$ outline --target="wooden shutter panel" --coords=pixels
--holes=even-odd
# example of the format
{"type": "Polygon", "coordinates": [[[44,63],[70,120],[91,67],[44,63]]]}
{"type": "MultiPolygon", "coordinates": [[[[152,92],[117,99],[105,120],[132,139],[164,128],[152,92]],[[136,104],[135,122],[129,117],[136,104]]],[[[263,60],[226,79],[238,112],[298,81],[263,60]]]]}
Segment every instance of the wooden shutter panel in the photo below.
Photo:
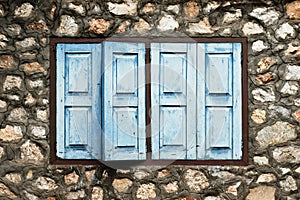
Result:
{"type": "Polygon", "coordinates": [[[242,139],[242,99],[241,95],[242,89],[241,56],[241,43],[208,43],[206,44],[198,44],[198,59],[200,68],[198,72],[198,97],[197,101],[198,107],[198,147],[198,159],[216,159],[220,160],[233,159],[241,159],[242,149],[241,145],[242,139]]]}
{"type": "Polygon", "coordinates": [[[132,43],[104,42],[104,74],[103,78],[104,108],[104,117],[103,121],[104,129],[104,138],[103,143],[104,147],[103,156],[103,160],[146,160],[145,123],[145,45],[142,43],[132,43]]]}
{"type": "Polygon", "coordinates": [[[63,159],[100,159],[101,135],[100,94],[100,81],[101,45],[95,44],[57,44],[56,80],[56,103],[57,109],[56,118],[57,156],[63,159]]]}
{"type": "Polygon", "coordinates": [[[151,46],[151,123],[152,159],[196,159],[196,74],[196,44],[186,43],[152,43],[151,46]]]}

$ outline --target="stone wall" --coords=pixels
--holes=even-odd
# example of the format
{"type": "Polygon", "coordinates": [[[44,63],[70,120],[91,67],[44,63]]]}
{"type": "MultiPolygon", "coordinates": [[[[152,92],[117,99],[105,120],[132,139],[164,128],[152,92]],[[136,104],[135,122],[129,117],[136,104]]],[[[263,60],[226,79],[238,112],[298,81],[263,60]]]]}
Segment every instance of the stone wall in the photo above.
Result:
{"type": "Polygon", "coordinates": [[[197,199],[214,200],[229,199],[266,200],[278,199],[283,200],[293,200],[300,199],[300,143],[299,138],[300,106],[300,38],[299,34],[300,10],[300,1],[258,0],[220,1],[140,0],[94,0],[88,1],[66,0],[8,0],[0,2],[0,177],[0,199],[25,199],[32,200],[45,199],[49,200],[62,199],[167,199],[190,200],[197,199]],[[196,37],[247,37],[248,41],[249,137],[249,165],[244,167],[231,166],[157,166],[124,170],[93,166],[55,166],[49,164],[49,51],[49,37],[112,37],[116,35],[128,35],[147,36],[168,35],[173,33],[196,37]]]}

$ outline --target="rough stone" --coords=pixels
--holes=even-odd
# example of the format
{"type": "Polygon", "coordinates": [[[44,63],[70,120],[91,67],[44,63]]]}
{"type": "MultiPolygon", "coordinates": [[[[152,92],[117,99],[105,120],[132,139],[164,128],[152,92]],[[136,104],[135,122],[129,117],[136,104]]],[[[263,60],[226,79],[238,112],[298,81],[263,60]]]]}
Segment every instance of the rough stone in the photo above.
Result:
{"type": "Polygon", "coordinates": [[[42,79],[38,79],[36,80],[32,80],[34,81],[30,80],[29,82],[29,86],[33,89],[39,89],[43,88],[44,84],[42,79]]]}
{"type": "Polygon", "coordinates": [[[30,106],[32,106],[36,104],[36,100],[37,99],[33,98],[32,94],[29,93],[25,98],[25,105],[30,106]]]}
{"type": "Polygon", "coordinates": [[[147,184],[143,184],[137,189],[136,193],[136,197],[142,199],[148,199],[155,198],[157,196],[155,190],[155,185],[153,183],[149,183],[147,184]]]}
{"type": "Polygon", "coordinates": [[[299,167],[294,171],[299,174],[300,174],[300,167],[299,167]]]}
{"type": "Polygon", "coordinates": [[[158,176],[156,177],[160,178],[163,178],[171,173],[170,172],[168,169],[164,169],[158,172],[158,176]]]}
{"type": "Polygon", "coordinates": [[[49,30],[46,23],[44,22],[46,21],[40,20],[36,22],[34,22],[32,23],[27,26],[28,29],[36,31],[48,32],[49,30]]]}
{"type": "Polygon", "coordinates": [[[33,52],[25,52],[21,54],[20,55],[20,59],[25,60],[34,60],[36,58],[37,54],[33,52]]]}
{"type": "Polygon", "coordinates": [[[225,180],[229,180],[235,178],[235,175],[234,174],[227,171],[219,171],[221,172],[216,172],[212,173],[213,178],[214,177],[218,177],[220,179],[225,180]]]}
{"type": "Polygon", "coordinates": [[[0,159],[4,156],[5,152],[4,153],[4,148],[0,146],[0,159]]]}
{"type": "Polygon", "coordinates": [[[284,175],[290,172],[291,170],[288,168],[279,168],[282,174],[283,175],[284,175]]]}
{"type": "Polygon", "coordinates": [[[78,32],[79,31],[79,27],[75,20],[75,18],[71,16],[66,15],[62,15],[60,25],[56,31],[56,34],[61,35],[71,36],[75,36],[78,32]]]}
{"type": "Polygon", "coordinates": [[[44,122],[47,122],[48,120],[48,111],[46,110],[42,110],[38,109],[36,114],[37,120],[44,122]]]}
{"type": "Polygon", "coordinates": [[[25,38],[25,39],[21,41],[17,41],[16,44],[17,49],[32,49],[36,47],[37,46],[37,42],[36,42],[35,38],[31,37],[27,38],[25,38]]]}
{"type": "Polygon", "coordinates": [[[30,134],[37,138],[41,139],[45,139],[46,137],[46,131],[45,127],[41,126],[30,126],[29,131],[30,129],[30,134]]]}
{"type": "Polygon", "coordinates": [[[289,42],[288,47],[285,52],[285,55],[293,58],[297,61],[295,62],[299,62],[300,60],[300,42],[294,41],[290,43],[289,42]]]}
{"type": "Polygon", "coordinates": [[[279,182],[281,187],[281,189],[282,189],[287,192],[294,191],[298,190],[297,189],[297,185],[295,179],[291,176],[289,176],[286,178],[287,179],[279,182]]]}
{"type": "Polygon", "coordinates": [[[169,11],[175,14],[178,14],[180,10],[180,7],[177,5],[170,5],[167,7],[167,11],[169,11]]]}
{"type": "Polygon", "coordinates": [[[258,83],[262,84],[266,84],[274,80],[275,80],[275,76],[271,73],[265,73],[267,74],[259,75],[257,76],[256,79],[258,83]]]}
{"type": "Polygon", "coordinates": [[[292,140],[296,138],[297,136],[297,134],[295,130],[295,126],[286,122],[278,121],[273,125],[264,127],[263,129],[258,132],[256,138],[255,138],[257,142],[261,148],[265,148],[270,145],[274,145],[284,143],[290,140],[292,140]]]}
{"type": "Polygon", "coordinates": [[[2,48],[6,48],[7,46],[7,44],[8,40],[6,36],[2,34],[0,34],[0,47],[2,48]]]}
{"type": "Polygon", "coordinates": [[[271,102],[275,101],[276,97],[275,98],[275,94],[272,88],[268,88],[270,89],[267,91],[260,88],[256,89],[255,88],[252,92],[253,98],[258,101],[263,102],[271,102]]]}
{"type": "Polygon", "coordinates": [[[20,17],[24,18],[29,17],[32,15],[33,9],[34,7],[29,3],[23,3],[21,6],[17,7],[16,8],[14,12],[14,14],[16,17],[20,17]]]}
{"type": "Polygon", "coordinates": [[[4,196],[10,198],[10,199],[14,199],[18,197],[12,192],[11,191],[7,186],[2,183],[0,183],[0,196],[4,196]]]}
{"type": "Polygon", "coordinates": [[[152,13],[155,9],[155,8],[154,4],[150,3],[148,3],[143,7],[142,12],[145,13],[152,13]]]}
{"type": "Polygon", "coordinates": [[[108,8],[110,12],[116,15],[132,15],[136,13],[137,11],[137,2],[135,2],[131,0],[127,0],[127,2],[125,3],[120,4],[114,3],[109,2],[108,4],[108,8]]]}
{"type": "Polygon", "coordinates": [[[198,16],[199,12],[199,8],[200,9],[197,2],[193,1],[189,1],[184,7],[184,9],[183,9],[186,16],[193,18],[198,16]]]}
{"type": "Polygon", "coordinates": [[[17,173],[10,173],[5,175],[5,179],[6,179],[11,182],[15,184],[20,184],[22,180],[21,175],[17,173]]]}
{"type": "Polygon", "coordinates": [[[290,19],[299,19],[300,17],[300,2],[296,0],[296,1],[291,2],[286,4],[286,12],[290,19]]]}
{"type": "Polygon", "coordinates": [[[135,30],[140,33],[144,33],[149,30],[150,30],[151,26],[150,28],[149,22],[148,24],[145,20],[141,19],[139,19],[139,23],[138,21],[134,26],[134,30],[135,30]]]}
{"type": "Polygon", "coordinates": [[[284,162],[293,163],[300,163],[300,147],[298,146],[291,145],[289,146],[279,147],[274,150],[273,152],[273,156],[276,161],[280,163],[286,163],[284,162]]]}
{"type": "Polygon", "coordinates": [[[6,125],[7,126],[3,129],[0,129],[0,139],[5,142],[9,142],[13,141],[20,140],[23,136],[22,130],[20,126],[16,126],[6,125]]]}
{"type": "Polygon", "coordinates": [[[108,21],[103,20],[105,19],[93,19],[89,21],[89,25],[90,25],[89,31],[90,31],[96,34],[102,34],[106,31],[107,31],[110,25],[110,22],[108,21]]]}
{"type": "Polygon", "coordinates": [[[199,192],[206,188],[210,185],[206,176],[201,172],[197,170],[189,169],[185,172],[184,176],[184,180],[188,186],[191,191],[194,192],[199,192]]]}
{"type": "MultiPolygon", "coordinates": [[[[205,197],[204,200],[226,200],[222,197],[218,196],[207,196],[209,197],[205,197]]],[[[193,198],[192,198],[191,199],[192,200],[197,200],[193,198]]],[[[184,199],[185,200],[190,200],[190,199],[184,199]]]]}
{"type": "Polygon", "coordinates": [[[5,15],[5,10],[2,4],[0,4],[0,17],[4,17],[5,15]]]}
{"type": "Polygon", "coordinates": [[[179,25],[177,21],[172,17],[174,16],[168,15],[167,15],[163,17],[162,18],[159,22],[159,25],[156,27],[161,31],[173,31],[177,29],[178,29],[179,25]]]}
{"type": "MultiPolygon", "coordinates": [[[[272,67],[276,62],[277,61],[269,57],[264,58],[260,59],[260,61],[258,63],[257,70],[255,70],[259,73],[262,73],[267,71],[271,68],[269,67],[272,67]]],[[[260,51],[264,49],[258,48],[254,48],[259,51],[260,51]]],[[[259,42],[260,43],[261,43],[263,41],[259,42]]],[[[258,45],[260,46],[261,44],[258,45]]],[[[263,45],[263,42],[262,44],[263,45]]]]}
{"type": "Polygon", "coordinates": [[[214,32],[215,31],[211,26],[207,18],[204,18],[203,20],[197,23],[191,23],[190,22],[189,27],[187,31],[193,34],[197,34],[195,33],[202,34],[210,34],[214,32]]]}
{"type": "Polygon", "coordinates": [[[23,71],[27,74],[32,74],[42,72],[42,73],[46,71],[45,70],[43,66],[42,66],[37,62],[33,62],[31,63],[27,63],[20,65],[20,69],[23,70],[25,70],[23,71]]]}
{"type": "Polygon", "coordinates": [[[0,68],[7,69],[15,69],[16,64],[12,56],[10,55],[1,55],[0,58],[0,68]]]}
{"type": "Polygon", "coordinates": [[[299,86],[298,82],[294,81],[295,82],[289,81],[291,82],[286,82],[281,89],[280,92],[284,94],[292,95],[296,95],[298,93],[299,87],[299,86]]]}
{"type": "Polygon", "coordinates": [[[178,183],[177,181],[173,181],[175,182],[171,182],[166,185],[163,185],[164,190],[168,193],[172,193],[177,192],[179,188],[178,183]]]}
{"type": "Polygon", "coordinates": [[[274,174],[270,173],[266,174],[263,174],[259,176],[256,182],[257,183],[264,183],[269,182],[267,183],[272,182],[273,182],[277,180],[276,176],[274,174]]]}
{"type": "Polygon", "coordinates": [[[117,30],[117,33],[121,33],[126,32],[130,24],[130,21],[125,21],[121,23],[117,30]]]}
{"type": "Polygon", "coordinates": [[[38,200],[40,199],[36,196],[32,194],[27,192],[27,191],[24,192],[25,198],[27,200],[38,200]]]}
{"type": "Polygon", "coordinates": [[[79,177],[76,173],[75,171],[71,173],[64,176],[64,180],[65,184],[69,185],[73,184],[77,184],[79,177]]]}
{"type": "Polygon", "coordinates": [[[28,119],[28,115],[25,109],[21,107],[19,108],[14,108],[10,113],[7,119],[12,122],[17,122],[26,124],[28,119]]]}
{"type": "Polygon", "coordinates": [[[287,65],[286,68],[285,74],[283,76],[284,79],[287,80],[300,80],[300,66],[294,65],[287,65]]]}
{"type": "Polygon", "coordinates": [[[227,12],[224,14],[223,23],[228,24],[232,23],[238,20],[242,17],[242,13],[241,9],[236,9],[234,13],[230,12],[227,12]]]}
{"type": "Polygon", "coordinates": [[[262,40],[259,40],[255,41],[252,45],[252,50],[255,52],[260,52],[268,48],[268,46],[265,46],[263,41],[262,40]]]}
{"type": "Polygon", "coordinates": [[[95,174],[96,170],[89,170],[91,171],[86,171],[85,174],[86,177],[89,182],[92,182],[95,178],[95,174]]]}
{"type": "Polygon", "coordinates": [[[7,102],[6,101],[0,100],[0,112],[5,112],[7,109],[7,102]]]}
{"type": "Polygon", "coordinates": [[[27,161],[43,161],[44,159],[44,157],[40,148],[35,144],[31,142],[29,141],[31,140],[27,140],[20,148],[21,154],[21,159],[27,161]]]}
{"type": "Polygon", "coordinates": [[[22,28],[19,24],[11,24],[7,27],[6,31],[8,34],[8,35],[12,36],[16,36],[20,35],[22,28]]]}
{"type": "Polygon", "coordinates": [[[280,106],[276,106],[272,104],[272,106],[271,104],[268,108],[269,110],[273,110],[275,112],[280,114],[285,117],[289,118],[291,113],[290,112],[287,108],[280,106]]]}
{"type": "Polygon", "coordinates": [[[78,5],[76,5],[72,3],[71,3],[68,5],[69,9],[73,10],[82,16],[85,16],[86,12],[86,11],[82,4],[78,5]]]}
{"type": "Polygon", "coordinates": [[[34,182],[33,186],[38,188],[39,190],[48,191],[52,191],[59,187],[56,184],[54,180],[48,177],[40,177],[34,182]]]}
{"type": "Polygon", "coordinates": [[[276,36],[277,36],[282,39],[287,39],[285,38],[293,37],[291,38],[295,37],[296,33],[293,27],[288,23],[286,23],[282,24],[279,28],[279,29],[276,30],[276,36]]]}
{"type": "Polygon", "coordinates": [[[68,200],[72,200],[83,199],[86,195],[84,190],[82,188],[81,190],[73,192],[69,192],[66,196],[66,199],[68,200]]]}
{"type": "Polygon", "coordinates": [[[268,8],[257,8],[252,11],[249,15],[258,19],[264,23],[268,26],[272,25],[277,22],[280,15],[279,12],[277,12],[274,8],[270,8],[270,7],[268,8]]]}
{"type": "Polygon", "coordinates": [[[16,88],[21,89],[22,81],[21,77],[12,75],[7,75],[5,80],[3,86],[4,91],[10,90],[14,88],[16,88]]]}
{"type": "Polygon", "coordinates": [[[221,3],[216,1],[210,1],[204,6],[203,11],[205,14],[209,13],[215,10],[219,7],[220,7],[221,3]]]}
{"type": "Polygon", "coordinates": [[[238,188],[240,187],[241,183],[242,182],[237,182],[236,184],[229,186],[226,192],[227,193],[233,194],[234,196],[238,196],[238,188]]]}
{"type": "Polygon", "coordinates": [[[266,112],[265,110],[257,109],[255,110],[254,110],[251,116],[251,118],[255,123],[260,124],[264,123],[266,119],[266,112]]]}
{"type": "Polygon", "coordinates": [[[247,22],[246,25],[245,23],[242,30],[245,35],[248,36],[259,34],[263,33],[264,31],[263,27],[262,27],[259,25],[255,23],[251,22],[247,22]]]}
{"type": "Polygon", "coordinates": [[[296,121],[300,122],[300,109],[299,109],[295,111],[292,115],[296,121]]]}
{"type": "Polygon", "coordinates": [[[263,156],[254,156],[253,159],[255,164],[260,165],[269,165],[269,161],[267,157],[263,156]]]}
{"type": "Polygon", "coordinates": [[[133,182],[127,178],[123,178],[125,179],[114,179],[113,183],[112,184],[113,187],[120,193],[124,193],[128,191],[131,186],[132,186],[133,182]]]}
{"type": "Polygon", "coordinates": [[[264,199],[265,200],[275,200],[275,196],[276,188],[269,186],[259,186],[252,189],[250,189],[250,192],[246,198],[246,200],[256,200],[261,199],[262,196],[264,199]]]}
{"type": "Polygon", "coordinates": [[[103,189],[100,187],[93,187],[92,192],[92,200],[103,200],[103,189]]]}
{"type": "Polygon", "coordinates": [[[31,180],[33,177],[33,171],[31,170],[29,170],[26,175],[26,179],[29,180],[31,180]]]}
{"type": "Polygon", "coordinates": [[[150,175],[148,172],[141,171],[137,171],[135,172],[134,173],[134,177],[140,180],[145,178],[146,177],[150,175]]]}

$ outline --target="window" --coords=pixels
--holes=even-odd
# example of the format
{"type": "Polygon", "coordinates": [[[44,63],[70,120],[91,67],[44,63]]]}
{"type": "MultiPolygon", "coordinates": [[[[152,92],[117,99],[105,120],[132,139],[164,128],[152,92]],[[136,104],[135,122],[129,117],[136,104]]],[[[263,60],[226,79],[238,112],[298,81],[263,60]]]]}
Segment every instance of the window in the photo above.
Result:
{"type": "Polygon", "coordinates": [[[104,40],[100,39],[64,39],[52,38],[51,43],[52,48],[51,61],[51,97],[55,97],[51,102],[51,163],[75,163],[80,162],[91,163],[95,162],[134,161],[147,164],[162,164],[172,160],[176,164],[231,164],[242,165],[247,163],[247,78],[245,57],[246,53],[246,39],[242,38],[205,39],[155,39],[133,38],[104,40]]]}

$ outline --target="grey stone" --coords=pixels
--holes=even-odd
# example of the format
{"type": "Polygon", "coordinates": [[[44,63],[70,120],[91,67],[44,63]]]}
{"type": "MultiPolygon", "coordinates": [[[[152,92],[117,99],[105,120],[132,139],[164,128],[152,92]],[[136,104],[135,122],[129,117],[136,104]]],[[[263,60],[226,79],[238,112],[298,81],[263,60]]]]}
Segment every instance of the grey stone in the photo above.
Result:
{"type": "Polygon", "coordinates": [[[2,4],[0,4],[0,17],[4,17],[5,15],[5,10],[2,4]]]}
{"type": "Polygon", "coordinates": [[[43,177],[38,177],[38,179],[34,182],[33,186],[39,189],[39,190],[46,191],[51,191],[55,190],[58,186],[56,184],[54,180],[48,177],[45,177],[41,176],[43,177]]]}
{"type": "Polygon", "coordinates": [[[8,40],[6,36],[2,34],[0,34],[0,48],[4,48],[8,46],[7,45],[8,40]]]}
{"type": "Polygon", "coordinates": [[[22,29],[20,25],[18,24],[11,24],[10,26],[9,24],[6,30],[7,33],[12,36],[16,36],[20,35],[22,29]]]}
{"type": "Polygon", "coordinates": [[[228,24],[229,24],[238,20],[242,17],[242,13],[241,9],[236,9],[234,13],[228,12],[227,12],[224,14],[223,23],[228,24]]]}
{"type": "Polygon", "coordinates": [[[208,180],[206,176],[201,172],[197,170],[189,169],[185,172],[184,177],[184,179],[189,188],[192,192],[199,192],[206,188],[210,185],[208,180]]]}
{"type": "Polygon", "coordinates": [[[161,31],[172,31],[176,30],[179,26],[178,22],[172,17],[174,16],[168,15],[164,16],[159,22],[159,25],[156,27],[161,31]]]}
{"type": "Polygon", "coordinates": [[[18,173],[10,173],[5,175],[5,179],[6,179],[11,182],[15,184],[20,184],[22,180],[21,175],[18,173]]]}
{"type": "Polygon", "coordinates": [[[273,125],[264,127],[263,129],[258,132],[256,138],[255,138],[257,142],[261,148],[265,148],[270,145],[274,145],[284,143],[290,140],[297,138],[297,134],[295,130],[295,126],[286,122],[278,121],[273,125]]]}
{"type": "Polygon", "coordinates": [[[229,186],[226,192],[227,193],[229,193],[235,196],[238,196],[238,188],[240,187],[241,183],[242,182],[237,182],[236,184],[229,186]]]}
{"type": "Polygon", "coordinates": [[[268,46],[265,46],[263,41],[262,40],[259,40],[255,41],[252,45],[252,50],[255,52],[260,52],[268,48],[268,46]]]}
{"type": "Polygon", "coordinates": [[[291,170],[288,168],[279,168],[281,171],[282,175],[284,175],[290,172],[291,170]]]}
{"type": "Polygon", "coordinates": [[[280,183],[281,189],[282,189],[287,192],[294,191],[296,191],[298,189],[297,186],[295,179],[291,176],[289,176],[286,178],[287,179],[279,182],[280,183]]]}
{"type": "Polygon", "coordinates": [[[271,173],[267,173],[269,174],[261,174],[258,178],[256,182],[257,183],[264,183],[268,182],[267,183],[276,181],[277,179],[275,175],[271,173]]]}
{"type": "Polygon", "coordinates": [[[36,116],[37,120],[44,122],[47,122],[48,120],[48,111],[46,110],[41,109],[37,109],[36,116]]]}
{"type": "Polygon", "coordinates": [[[3,87],[4,91],[11,90],[14,88],[16,88],[20,90],[21,90],[22,82],[22,81],[21,77],[12,75],[8,75],[5,80],[4,83],[3,87]]]}
{"type": "Polygon", "coordinates": [[[280,91],[281,93],[291,95],[295,95],[297,94],[299,89],[299,85],[298,82],[294,81],[289,81],[291,82],[286,82],[283,86],[280,91]]]}
{"type": "Polygon", "coordinates": [[[24,18],[29,17],[32,15],[33,9],[34,7],[29,3],[23,3],[23,4],[15,9],[14,14],[16,17],[20,17],[24,18]]]}
{"type": "Polygon", "coordinates": [[[175,14],[178,14],[180,9],[179,5],[171,5],[167,7],[167,11],[169,11],[175,14]]]}
{"type": "Polygon", "coordinates": [[[282,24],[279,28],[279,29],[276,30],[276,36],[277,36],[282,39],[291,38],[295,37],[296,33],[293,27],[288,23],[286,23],[282,24]]]}
{"type": "Polygon", "coordinates": [[[220,179],[225,180],[229,180],[235,178],[235,175],[234,174],[227,171],[219,171],[221,172],[216,172],[211,175],[214,177],[218,177],[220,179]]]}
{"type": "Polygon", "coordinates": [[[21,41],[17,41],[16,44],[17,49],[32,49],[36,47],[37,46],[37,42],[36,42],[35,38],[31,37],[27,38],[25,38],[25,39],[21,41]]]}
{"type": "Polygon", "coordinates": [[[82,189],[77,191],[71,192],[70,192],[66,195],[66,199],[69,200],[71,200],[84,199],[82,198],[86,197],[85,191],[82,189]]]}
{"type": "Polygon", "coordinates": [[[45,139],[46,137],[46,131],[45,127],[41,126],[30,126],[29,131],[30,129],[30,134],[36,137],[37,138],[41,139],[45,139]]]}
{"type": "Polygon", "coordinates": [[[5,152],[4,154],[4,148],[0,146],[0,159],[4,156],[5,152]]]}
{"type": "Polygon", "coordinates": [[[290,117],[290,113],[291,114],[289,110],[286,108],[281,106],[277,106],[273,104],[268,107],[269,110],[273,110],[278,113],[279,113],[283,116],[286,117],[290,117]]]}
{"type": "Polygon", "coordinates": [[[75,18],[71,16],[67,15],[62,15],[61,18],[60,26],[59,27],[56,31],[56,34],[59,35],[73,36],[77,35],[78,31],[79,31],[79,27],[75,20],[75,18]]]}
{"type": "Polygon", "coordinates": [[[300,66],[296,65],[287,65],[283,77],[286,80],[300,80],[300,66]]]}
{"type": "Polygon", "coordinates": [[[150,175],[148,172],[140,171],[136,171],[134,174],[135,177],[140,180],[145,178],[146,177],[150,175]]]}
{"type": "Polygon", "coordinates": [[[32,194],[27,192],[26,190],[24,193],[24,195],[26,200],[38,200],[40,199],[36,196],[32,194]]]}
{"type": "Polygon", "coordinates": [[[268,91],[264,90],[260,88],[256,89],[255,88],[252,92],[253,98],[258,101],[263,102],[272,102],[276,100],[275,94],[272,88],[269,88],[268,91]]]}
{"type": "Polygon", "coordinates": [[[12,122],[27,123],[28,118],[28,114],[24,108],[22,107],[18,107],[20,108],[14,108],[10,113],[7,119],[7,120],[12,122]]]}
{"type": "Polygon", "coordinates": [[[291,146],[280,147],[276,148],[272,153],[275,160],[280,163],[286,163],[284,162],[293,163],[300,163],[300,148],[299,146],[289,145],[291,146]]]}
{"type": "Polygon", "coordinates": [[[78,5],[76,5],[72,3],[71,3],[68,5],[69,9],[73,10],[82,16],[85,16],[86,12],[86,11],[82,4],[78,5]]]}
{"type": "Polygon", "coordinates": [[[114,3],[109,2],[108,4],[108,8],[110,12],[116,15],[131,15],[137,12],[137,2],[130,0],[129,0],[125,3],[120,4],[114,3]]]}
{"type": "Polygon", "coordinates": [[[204,14],[205,12],[206,14],[211,12],[215,10],[220,7],[221,3],[216,1],[210,1],[204,6],[203,10],[204,14]]]}
{"type": "Polygon", "coordinates": [[[300,174],[300,167],[299,167],[294,171],[299,174],[300,174]]]}
{"type": "Polygon", "coordinates": [[[263,156],[254,156],[253,159],[255,164],[262,165],[269,165],[269,161],[267,157],[263,156]]]}
{"type": "Polygon", "coordinates": [[[264,32],[264,31],[263,27],[255,23],[251,22],[246,22],[248,23],[244,24],[242,31],[243,31],[244,35],[248,36],[253,35],[260,34],[264,32]]]}
{"type": "Polygon", "coordinates": [[[29,86],[33,89],[42,89],[44,85],[43,80],[42,79],[38,79],[36,80],[32,80],[34,81],[30,80],[29,82],[29,86]]]}
{"type": "Polygon", "coordinates": [[[263,7],[265,8],[257,8],[252,11],[249,15],[258,19],[265,23],[268,26],[272,25],[277,22],[280,15],[274,8],[270,8],[263,7]]]}

